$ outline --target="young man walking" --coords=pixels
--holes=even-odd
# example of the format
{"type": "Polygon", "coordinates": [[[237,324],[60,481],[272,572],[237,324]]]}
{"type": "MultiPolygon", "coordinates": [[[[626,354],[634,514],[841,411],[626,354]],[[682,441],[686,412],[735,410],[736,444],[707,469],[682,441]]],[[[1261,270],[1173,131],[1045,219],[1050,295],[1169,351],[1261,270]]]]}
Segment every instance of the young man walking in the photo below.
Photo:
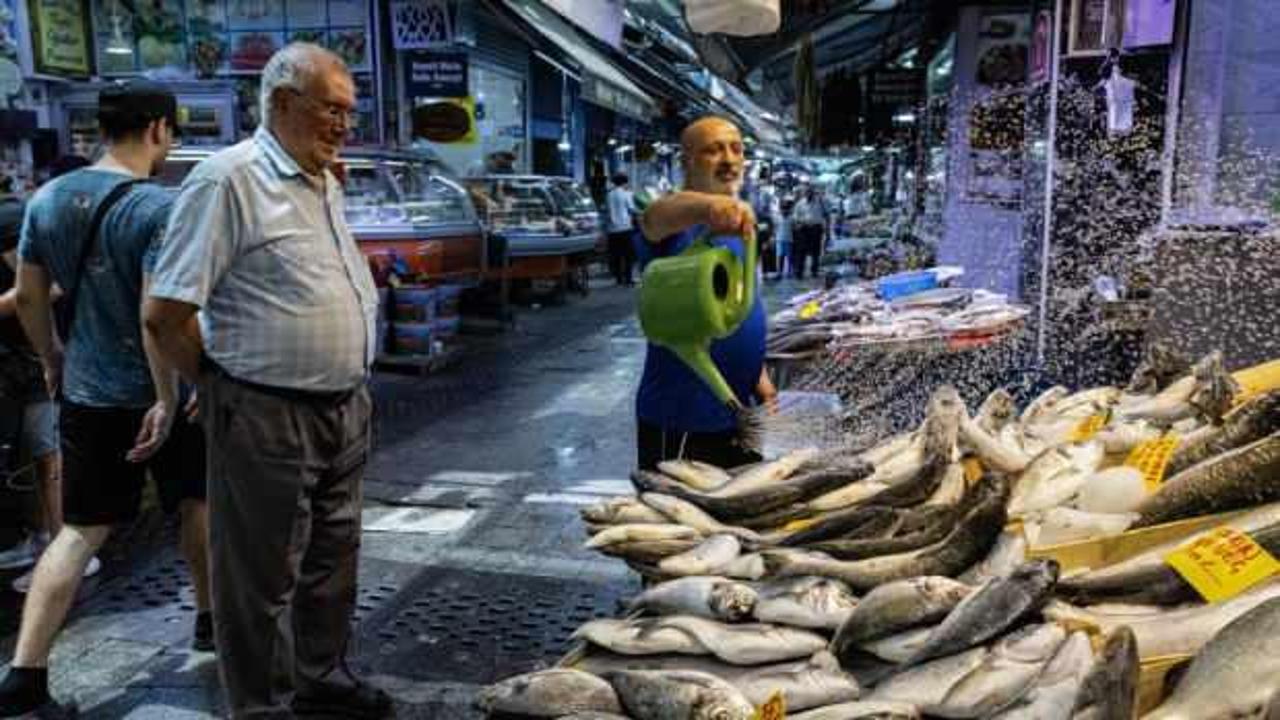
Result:
{"type": "Polygon", "coordinates": [[[616,173],[612,179],[613,187],[607,195],[609,225],[608,240],[609,264],[617,284],[621,286],[630,286],[634,284],[632,267],[634,260],[634,251],[633,242],[635,205],[633,194],[629,188],[629,177],[623,173],[616,173]]]}
{"type": "MultiPolygon", "coordinates": [[[[0,717],[18,716],[48,705],[47,666],[50,649],[73,601],[84,569],[115,526],[137,518],[148,465],[157,477],[162,503],[182,506],[183,550],[192,571],[198,603],[207,608],[203,477],[162,477],[157,464],[177,413],[177,375],[145,346],[140,327],[140,305],[155,244],[164,229],[171,202],[167,191],[143,181],[160,171],[172,143],[177,114],[176,99],[166,88],[141,80],[106,87],[99,95],[98,121],[108,151],[95,165],[68,174],[42,187],[28,205],[19,246],[17,308],[23,327],[41,361],[49,394],[60,398],[61,449],[63,460],[63,526],[39,561],[23,612],[21,627],[9,673],[0,683],[0,717]],[[54,282],[64,292],[56,323],[50,296],[54,282]]],[[[196,644],[207,647],[210,618],[202,613],[196,618],[196,644]]]]}

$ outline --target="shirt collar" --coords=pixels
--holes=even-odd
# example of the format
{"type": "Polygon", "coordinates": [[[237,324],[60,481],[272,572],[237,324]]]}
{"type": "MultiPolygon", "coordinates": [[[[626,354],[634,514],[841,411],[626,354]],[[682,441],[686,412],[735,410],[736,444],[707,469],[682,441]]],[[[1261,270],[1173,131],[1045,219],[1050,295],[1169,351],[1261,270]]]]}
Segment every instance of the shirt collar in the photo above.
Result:
{"type": "Polygon", "coordinates": [[[273,167],[281,177],[291,177],[306,176],[300,166],[288,153],[279,142],[277,138],[264,126],[259,126],[254,135],[255,140],[262,149],[273,167]]]}

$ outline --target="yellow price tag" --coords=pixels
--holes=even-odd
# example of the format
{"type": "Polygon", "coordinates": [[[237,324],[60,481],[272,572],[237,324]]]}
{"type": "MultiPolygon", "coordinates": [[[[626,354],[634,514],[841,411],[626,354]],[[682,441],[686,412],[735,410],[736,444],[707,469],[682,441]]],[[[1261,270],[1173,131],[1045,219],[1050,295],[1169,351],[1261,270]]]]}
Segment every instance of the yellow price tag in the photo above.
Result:
{"type": "Polygon", "coordinates": [[[1073,431],[1068,442],[1076,443],[1085,442],[1096,436],[1106,425],[1111,417],[1109,412],[1095,414],[1081,421],[1073,431]]]}
{"type": "Polygon", "coordinates": [[[803,306],[799,312],[799,317],[802,319],[807,320],[817,316],[820,310],[820,304],[816,301],[810,301],[803,306]]]}
{"type": "Polygon", "coordinates": [[[984,469],[980,459],[973,457],[963,459],[962,464],[966,483],[971,484],[977,482],[984,475],[984,469]]]}
{"type": "Polygon", "coordinates": [[[1173,454],[1181,442],[1181,438],[1175,434],[1169,433],[1162,437],[1141,443],[1133,449],[1123,463],[1142,472],[1147,492],[1155,492],[1163,481],[1168,464],[1173,454]]]}
{"type": "Polygon", "coordinates": [[[754,716],[754,720],[784,720],[786,716],[786,708],[785,699],[781,691],[775,691],[765,703],[758,708],[754,716]]]}
{"type": "Polygon", "coordinates": [[[1235,597],[1280,572],[1280,562],[1246,533],[1230,526],[1223,526],[1198,535],[1165,556],[1165,561],[1174,569],[1209,602],[1219,602],[1235,597]]]}
{"type": "Polygon", "coordinates": [[[785,524],[781,529],[786,532],[797,532],[808,529],[816,525],[820,518],[818,517],[811,517],[793,520],[785,524]]]}

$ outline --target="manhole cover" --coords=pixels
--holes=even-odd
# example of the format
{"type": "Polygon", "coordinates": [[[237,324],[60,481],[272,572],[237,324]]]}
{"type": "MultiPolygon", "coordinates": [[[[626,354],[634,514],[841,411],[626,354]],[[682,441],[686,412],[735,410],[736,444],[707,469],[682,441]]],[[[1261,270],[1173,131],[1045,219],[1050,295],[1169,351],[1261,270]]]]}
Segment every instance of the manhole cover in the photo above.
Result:
{"type": "Polygon", "coordinates": [[[588,619],[615,615],[618,601],[632,589],[629,584],[620,586],[549,578],[434,568],[420,574],[380,611],[373,614],[361,625],[358,664],[375,673],[422,681],[449,681],[481,683],[555,663],[570,648],[570,634],[588,619]]]}

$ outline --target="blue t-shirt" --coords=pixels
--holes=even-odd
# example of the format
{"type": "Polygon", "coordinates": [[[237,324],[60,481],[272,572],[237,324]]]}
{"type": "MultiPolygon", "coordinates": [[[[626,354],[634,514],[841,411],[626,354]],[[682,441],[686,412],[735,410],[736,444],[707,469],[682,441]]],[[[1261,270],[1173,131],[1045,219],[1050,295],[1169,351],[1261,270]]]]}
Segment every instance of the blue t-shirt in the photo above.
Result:
{"type": "MultiPolygon", "coordinates": [[[[673,431],[706,433],[732,431],[738,424],[733,412],[720,402],[701,378],[670,350],[650,343],[648,347],[644,371],[637,395],[636,409],[639,420],[673,431]]],[[[739,400],[750,405],[756,402],[756,391],[763,368],[766,349],[766,316],[762,297],[759,292],[747,317],[733,334],[711,344],[712,359],[739,400]]],[[[657,244],[647,243],[642,237],[637,240],[637,258],[642,269],[651,259],[676,255],[684,251],[703,230],[703,226],[694,226],[657,244]]],[[[713,244],[728,248],[741,260],[744,249],[740,238],[716,238],[713,244]]]]}
{"type": "MultiPolygon", "coordinates": [[[[154,402],[154,390],[142,342],[140,320],[141,288],[144,272],[150,273],[172,201],[171,195],[161,187],[147,183],[136,185],[107,212],[100,229],[96,249],[87,261],[79,287],[74,321],[65,352],[62,393],[69,401],[86,406],[140,408],[154,402]]],[[[100,201],[119,183],[132,179],[124,174],[87,167],[64,175],[43,186],[29,202],[18,249],[21,260],[42,266],[63,290],[70,288],[92,217],[100,201]]]]}

